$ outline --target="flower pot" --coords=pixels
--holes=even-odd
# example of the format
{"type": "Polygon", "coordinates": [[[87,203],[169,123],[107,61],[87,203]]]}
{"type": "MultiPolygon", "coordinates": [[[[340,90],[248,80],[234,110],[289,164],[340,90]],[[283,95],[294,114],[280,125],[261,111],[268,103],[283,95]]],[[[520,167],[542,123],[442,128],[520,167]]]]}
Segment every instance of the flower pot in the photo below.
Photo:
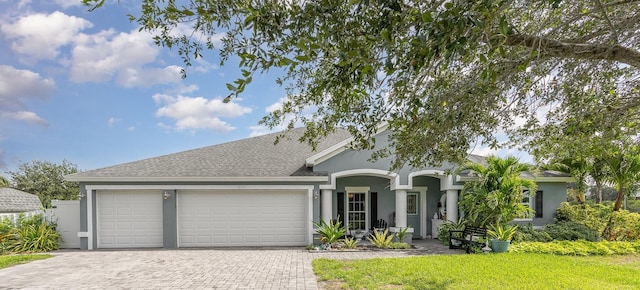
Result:
{"type": "Polygon", "coordinates": [[[510,244],[510,241],[501,240],[491,239],[491,248],[493,252],[498,253],[502,253],[507,252],[508,248],[510,244]]]}

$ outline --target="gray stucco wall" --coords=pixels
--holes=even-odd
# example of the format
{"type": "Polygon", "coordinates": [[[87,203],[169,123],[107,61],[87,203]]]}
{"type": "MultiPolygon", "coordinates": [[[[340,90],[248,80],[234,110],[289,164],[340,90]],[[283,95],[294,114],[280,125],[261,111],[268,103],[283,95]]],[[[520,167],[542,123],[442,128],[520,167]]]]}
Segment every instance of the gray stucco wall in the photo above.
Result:
{"type": "Polygon", "coordinates": [[[346,192],[344,187],[370,187],[370,192],[377,192],[378,215],[377,219],[385,219],[387,223],[392,224],[392,214],[395,209],[395,193],[389,189],[389,180],[384,178],[378,177],[358,176],[356,177],[351,177],[341,178],[336,181],[336,190],[333,191],[333,207],[332,211],[335,217],[337,214],[337,205],[339,201],[337,199],[337,192],[346,192]]]}
{"type": "MultiPolygon", "coordinates": [[[[87,199],[85,198],[81,198],[83,199],[80,199],[80,231],[83,232],[87,232],[88,230],[87,217],[87,199]]],[[[84,237],[80,238],[80,246],[81,250],[87,250],[88,248],[88,239],[87,237],[84,237]]],[[[80,184],[80,192],[86,196],[87,194],[84,184],[80,184]]]]}
{"type": "Polygon", "coordinates": [[[163,195],[168,193],[168,198],[163,198],[163,247],[169,249],[173,249],[177,248],[177,201],[176,190],[163,190],[163,195]]]}
{"type": "MultiPolygon", "coordinates": [[[[440,180],[436,178],[424,176],[414,177],[414,186],[421,187],[427,187],[427,212],[426,217],[420,217],[426,219],[427,230],[427,234],[431,234],[432,227],[431,223],[431,219],[437,211],[437,204],[441,197],[440,180]]],[[[418,226],[414,226],[415,229],[418,226]]],[[[413,235],[418,235],[417,233],[413,235]]]]}
{"type": "Polygon", "coordinates": [[[534,218],[532,222],[534,226],[543,226],[554,222],[555,214],[561,202],[566,201],[567,197],[566,193],[567,191],[566,183],[538,183],[538,190],[543,192],[543,218],[534,218]]]}
{"type": "MultiPolygon", "coordinates": [[[[370,162],[369,160],[373,151],[371,150],[361,150],[357,151],[351,150],[345,150],[337,155],[314,166],[314,172],[327,172],[331,173],[354,169],[370,169],[389,170],[392,163],[392,158],[388,158],[380,159],[375,162],[370,162]]],[[[426,167],[418,169],[406,166],[395,172],[399,174],[400,178],[400,182],[403,186],[408,184],[408,175],[412,172],[423,170],[439,170],[444,171],[454,169],[456,165],[448,163],[444,163],[442,166],[436,167],[426,167]]],[[[376,137],[376,148],[382,148],[387,146],[389,131],[382,133],[376,137]]]]}

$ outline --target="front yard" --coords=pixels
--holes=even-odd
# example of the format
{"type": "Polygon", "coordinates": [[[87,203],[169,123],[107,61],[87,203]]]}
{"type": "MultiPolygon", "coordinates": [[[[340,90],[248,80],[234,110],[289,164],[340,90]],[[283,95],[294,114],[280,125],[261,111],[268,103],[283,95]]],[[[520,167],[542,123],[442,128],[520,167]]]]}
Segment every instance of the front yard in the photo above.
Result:
{"type": "Polygon", "coordinates": [[[640,286],[640,255],[596,257],[577,257],[540,254],[509,254],[446,255],[400,258],[392,258],[344,261],[325,259],[317,259],[313,261],[313,267],[322,288],[327,289],[463,289],[636,289],[640,286]]]}
{"type": "Polygon", "coordinates": [[[45,259],[53,257],[52,255],[48,254],[22,254],[18,255],[0,255],[0,269],[8,267],[19,264],[27,263],[31,261],[36,260],[45,259]]]}

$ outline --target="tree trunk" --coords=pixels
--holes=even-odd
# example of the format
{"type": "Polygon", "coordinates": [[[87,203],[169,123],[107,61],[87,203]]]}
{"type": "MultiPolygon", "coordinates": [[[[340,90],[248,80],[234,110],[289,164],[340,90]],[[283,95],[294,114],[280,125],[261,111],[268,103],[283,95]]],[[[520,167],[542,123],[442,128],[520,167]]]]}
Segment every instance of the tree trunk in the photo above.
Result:
{"type": "Polygon", "coordinates": [[[624,196],[624,192],[623,190],[619,190],[617,193],[617,196],[615,201],[613,210],[615,211],[619,211],[622,205],[623,200],[624,196]]]}
{"type": "Polygon", "coordinates": [[[596,182],[595,189],[595,200],[596,204],[600,204],[602,201],[602,186],[601,182],[596,182]]]}

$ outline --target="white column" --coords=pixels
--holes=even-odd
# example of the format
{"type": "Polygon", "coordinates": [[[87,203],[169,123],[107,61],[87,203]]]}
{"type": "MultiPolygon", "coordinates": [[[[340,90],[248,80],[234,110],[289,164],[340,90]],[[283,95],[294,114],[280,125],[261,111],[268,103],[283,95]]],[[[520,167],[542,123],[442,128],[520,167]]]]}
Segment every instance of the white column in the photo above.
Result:
{"type": "Polygon", "coordinates": [[[447,190],[446,193],[446,213],[447,219],[448,221],[457,222],[458,220],[458,191],[456,190],[447,190]]]}
{"type": "Polygon", "coordinates": [[[395,208],[396,214],[395,227],[399,228],[403,228],[407,227],[407,191],[398,189],[399,190],[395,190],[395,208]]]}
{"type": "Polygon", "coordinates": [[[321,217],[325,222],[329,222],[333,217],[332,210],[332,190],[328,189],[324,189],[322,190],[321,191],[321,217]]]}

